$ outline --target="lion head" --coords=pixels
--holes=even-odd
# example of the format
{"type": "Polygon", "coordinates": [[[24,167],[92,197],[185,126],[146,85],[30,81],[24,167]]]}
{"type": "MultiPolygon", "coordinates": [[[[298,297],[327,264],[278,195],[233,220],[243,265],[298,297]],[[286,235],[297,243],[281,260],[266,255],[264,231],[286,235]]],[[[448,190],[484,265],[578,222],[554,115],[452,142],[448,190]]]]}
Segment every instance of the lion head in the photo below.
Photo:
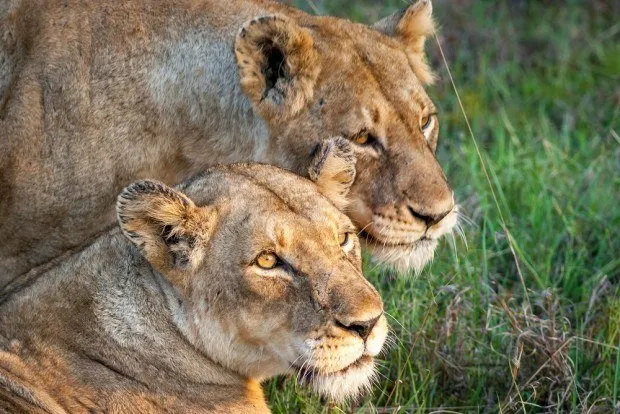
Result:
{"type": "Polygon", "coordinates": [[[248,377],[262,379],[279,374],[293,374],[322,394],[341,399],[357,394],[368,386],[374,372],[374,358],[380,351],[386,336],[387,327],[379,294],[362,274],[359,243],[353,223],[316,189],[337,202],[341,202],[354,177],[354,159],[345,142],[331,139],[322,145],[313,163],[313,176],[316,184],[272,166],[253,164],[237,164],[213,169],[184,184],[177,190],[153,181],[140,181],[129,186],[119,196],[117,208],[120,225],[125,235],[138,246],[144,256],[175,288],[168,299],[178,326],[192,344],[222,366],[248,377]]]}
{"type": "Polygon", "coordinates": [[[435,156],[439,132],[439,121],[436,108],[423,87],[434,79],[424,56],[424,41],[433,31],[432,8],[429,0],[420,1],[370,27],[331,17],[316,17],[289,10],[287,16],[271,15],[252,20],[241,29],[236,39],[235,50],[242,88],[259,114],[266,119],[273,137],[266,152],[271,157],[269,161],[305,174],[307,158],[323,140],[331,136],[343,136],[353,144],[357,159],[357,178],[351,189],[348,213],[375,255],[401,269],[415,268],[418,272],[432,256],[438,239],[453,228],[457,217],[453,193],[435,156]]]}

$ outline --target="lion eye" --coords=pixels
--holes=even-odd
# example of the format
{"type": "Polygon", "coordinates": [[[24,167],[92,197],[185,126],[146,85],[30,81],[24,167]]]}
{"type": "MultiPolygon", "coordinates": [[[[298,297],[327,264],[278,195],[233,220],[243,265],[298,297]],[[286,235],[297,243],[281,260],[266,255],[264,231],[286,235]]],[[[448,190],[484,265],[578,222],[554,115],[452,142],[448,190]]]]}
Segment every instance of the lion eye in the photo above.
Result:
{"type": "Polygon", "coordinates": [[[371,147],[379,148],[381,147],[381,143],[375,136],[368,132],[363,130],[358,133],[350,138],[352,142],[358,145],[368,147],[373,146],[371,147]]]}
{"type": "Polygon", "coordinates": [[[421,128],[423,131],[427,129],[431,124],[431,116],[425,116],[423,117],[422,117],[420,122],[421,124],[421,128]]]}
{"type": "Polygon", "coordinates": [[[261,268],[267,270],[272,269],[278,265],[279,260],[277,256],[273,253],[269,252],[263,252],[256,258],[255,263],[261,268]]]}
{"type": "Polygon", "coordinates": [[[346,232],[339,235],[339,239],[338,240],[340,245],[346,253],[350,250],[353,245],[353,239],[350,232],[346,232]]]}
{"type": "Polygon", "coordinates": [[[369,144],[370,140],[370,138],[368,134],[366,133],[364,133],[353,138],[353,140],[356,144],[361,145],[365,145],[369,144]]]}

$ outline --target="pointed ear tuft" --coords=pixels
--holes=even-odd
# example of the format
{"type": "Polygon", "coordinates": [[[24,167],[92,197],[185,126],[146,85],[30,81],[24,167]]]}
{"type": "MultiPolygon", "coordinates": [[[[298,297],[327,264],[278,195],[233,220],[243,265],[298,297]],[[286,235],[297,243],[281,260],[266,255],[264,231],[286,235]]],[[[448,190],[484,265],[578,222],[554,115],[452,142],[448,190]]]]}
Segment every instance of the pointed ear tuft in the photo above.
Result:
{"type": "Polygon", "coordinates": [[[256,18],[246,23],[237,34],[234,49],[242,88],[258,113],[266,119],[278,122],[293,116],[303,109],[312,98],[315,84],[320,68],[318,55],[314,47],[314,41],[309,31],[299,26],[289,18],[277,15],[272,15],[256,18]]]}
{"type": "Polygon", "coordinates": [[[320,144],[316,148],[308,171],[310,179],[314,181],[322,194],[332,201],[336,207],[342,210],[348,205],[347,195],[356,175],[356,157],[349,141],[340,137],[327,139],[320,144]]]}
{"type": "Polygon", "coordinates": [[[407,50],[417,77],[424,83],[432,83],[434,80],[434,76],[426,60],[424,52],[424,46],[426,39],[434,33],[435,25],[432,16],[432,5],[430,0],[419,0],[410,6],[395,13],[379,21],[373,25],[374,29],[395,38],[403,43],[407,50]]]}
{"type": "Polygon", "coordinates": [[[198,207],[182,193],[156,181],[144,180],[131,184],[122,191],[117,200],[117,213],[118,221],[123,232],[141,251],[142,255],[152,264],[155,269],[169,276],[170,272],[186,271],[197,267],[203,256],[204,251],[202,247],[210,235],[215,216],[214,210],[207,207],[198,207]]]}

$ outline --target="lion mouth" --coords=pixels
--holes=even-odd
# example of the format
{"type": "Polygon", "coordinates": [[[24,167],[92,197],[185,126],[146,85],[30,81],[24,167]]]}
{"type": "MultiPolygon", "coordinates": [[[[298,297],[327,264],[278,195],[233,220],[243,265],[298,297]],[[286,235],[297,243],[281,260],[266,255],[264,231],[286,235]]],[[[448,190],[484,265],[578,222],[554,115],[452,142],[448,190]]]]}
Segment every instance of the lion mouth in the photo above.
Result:
{"type": "Polygon", "coordinates": [[[414,249],[419,246],[428,243],[432,243],[434,240],[427,236],[423,236],[415,240],[411,241],[400,241],[389,239],[384,239],[380,238],[368,231],[362,230],[359,234],[360,238],[364,239],[367,243],[381,246],[386,247],[403,248],[414,249]]]}
{"type": "Polygon", "coordinates": [[[353,372],[355,369],[364,367],[370,365],[374,365],[374,360],[372,356],[368,355],[362,355],[355,361],[340,370],[327,373],[323,372],[319,369],[312,367],[305,367],[295,366],[299,373],[299,380],[303,383],[310,383],[314,380],[321,378],[322,379],[338,376],[345,376],[353,372]]]}

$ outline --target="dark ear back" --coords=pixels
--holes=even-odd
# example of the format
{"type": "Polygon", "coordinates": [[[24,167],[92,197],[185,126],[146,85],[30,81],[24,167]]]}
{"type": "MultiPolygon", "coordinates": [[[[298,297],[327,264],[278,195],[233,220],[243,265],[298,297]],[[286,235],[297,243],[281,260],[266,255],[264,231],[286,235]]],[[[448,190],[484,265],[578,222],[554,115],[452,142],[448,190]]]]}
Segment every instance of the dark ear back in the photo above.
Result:
{"type": "Polygon", "coordinates": [[[356,175],[356,158],[349,141],[340,137],[335,138],[331,138],[319,144],[315,151],[308,171],[310,179],[314,181],[322,194],[332,201],[336,207],[342,210],[347,206],[347,195],[356,175]]]}
{"type": "Polygon", "coordinates": [[[271,15],[257,18],[246,23],[238,33],[235,43],[235,54],[242,88],[259,114],[269,121],[276,122],[285,120],[299,112],[312,99],[316,79],[320,70],[318,57],[312,37],[309,32],[284,16],[271,15]]]}
{"type": "Polygon", "coordinates": [[[432,5],[430,0],[418,0],[417,2],[379,21],[372,26],[375,30],[379,31],[400,41],[404,44],[409,54],[415,72],[422,83],[432,83],[434,76],[427,63],[424,51],[424,46],[426,39],[434,33],[435,25],[432,16],[432,5]]]}
{"type": "Polygon", "coordinates": [[[143,256],[159,271],[168,276],[194,269],[202,259],[204,251],[203,246],[209,236],[215,220],[215,211],[208,207],[198,207],[182,193],[156,181],[144,180],[131,184],[122,191],[117,200],[117,217],[123,233],[140,249],[143,256]]]}

